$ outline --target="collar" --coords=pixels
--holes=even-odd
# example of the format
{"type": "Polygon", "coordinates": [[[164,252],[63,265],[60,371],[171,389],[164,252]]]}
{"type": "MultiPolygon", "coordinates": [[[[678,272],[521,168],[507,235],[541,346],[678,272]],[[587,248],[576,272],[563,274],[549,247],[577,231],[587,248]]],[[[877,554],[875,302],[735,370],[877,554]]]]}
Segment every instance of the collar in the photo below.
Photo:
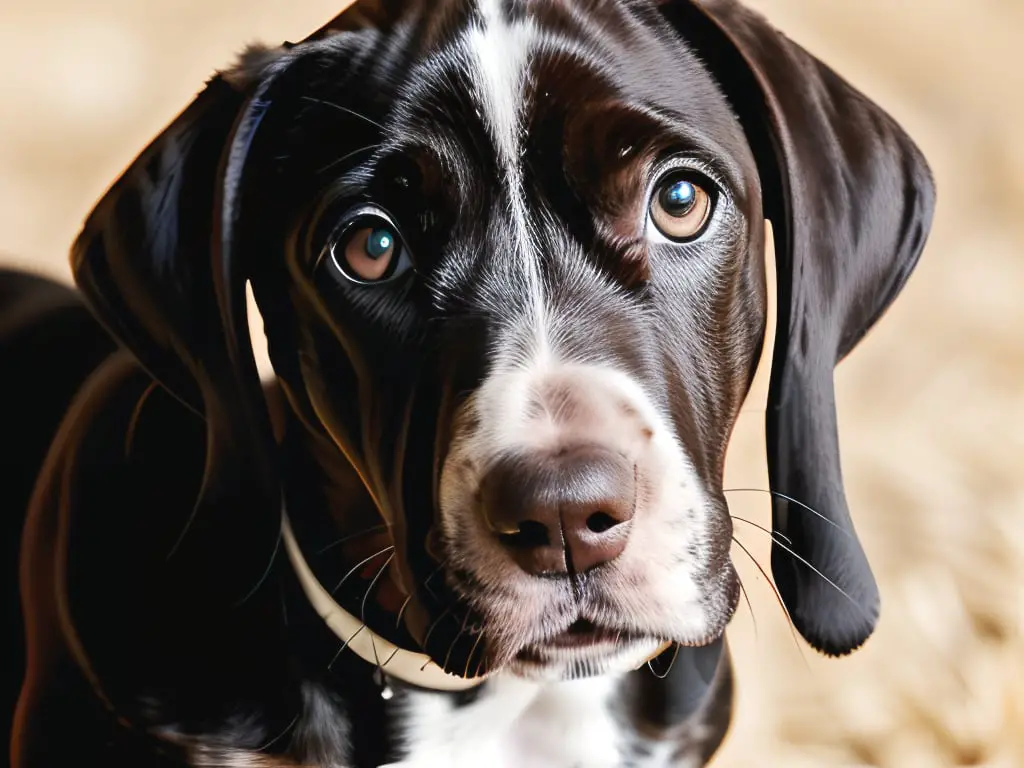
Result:
{"type": "Polygon", "coordinates": [[[352,652],[371,665],[379,665],[378,659],[387,659],[387,675],[417,687],[441,691],[457,691],[469,689],[483,683],[484,677],[464,678],[449,674],[441,669],[425,654],[400,648],[376,633],[337,603],[314,575],[305,559],[296,539],[286,512],[282,516],[282,536],[289,560],[307,599],[316,612],[336,636],[345,643],[344,650],[352,652]]]}

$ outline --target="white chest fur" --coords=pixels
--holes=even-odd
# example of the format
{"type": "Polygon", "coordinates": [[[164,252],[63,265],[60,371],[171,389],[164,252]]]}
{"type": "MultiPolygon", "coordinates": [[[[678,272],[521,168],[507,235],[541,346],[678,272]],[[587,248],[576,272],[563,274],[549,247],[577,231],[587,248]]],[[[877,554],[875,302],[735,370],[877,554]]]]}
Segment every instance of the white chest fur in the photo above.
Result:
{"type": "Polygon", "coordinates": [[[621,728],[614,719],[612,704],[618,678],[609,676],[568,682],[538,683],[504,675],[491,679],[477,701],[457,708],[449,697],[426,693],[414,693],[409,696],[402,716],[405,758],[388,768],[612,768],[621,764],[621,728]]]}

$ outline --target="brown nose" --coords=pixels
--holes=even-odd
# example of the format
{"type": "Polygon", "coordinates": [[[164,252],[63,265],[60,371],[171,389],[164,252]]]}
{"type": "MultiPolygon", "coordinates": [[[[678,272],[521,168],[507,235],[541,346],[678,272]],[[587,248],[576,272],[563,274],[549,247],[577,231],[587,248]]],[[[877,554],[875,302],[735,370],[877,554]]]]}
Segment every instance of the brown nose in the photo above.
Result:
{"type": "Polygon", "coordinates": [[[619,557],[627,542],[629,525],[634,513],[635,485],[633,464],[618,454],[597,447],[584,447],[553,456],[511,457],[500,460],[486,473],[481,488],[481,499],[487,523],[523,570],[534,575],[581,573],[619,557]]]}

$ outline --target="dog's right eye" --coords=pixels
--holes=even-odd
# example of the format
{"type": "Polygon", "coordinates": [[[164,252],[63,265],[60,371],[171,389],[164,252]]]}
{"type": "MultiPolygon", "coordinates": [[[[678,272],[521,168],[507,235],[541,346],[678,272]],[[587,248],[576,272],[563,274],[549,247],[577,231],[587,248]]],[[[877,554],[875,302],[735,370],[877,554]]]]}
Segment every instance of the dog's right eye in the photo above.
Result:
{"type": "Polygon", "coordinates": [[[399,276],[412,266],[405,246],[396,228],[389,218],[379,212],[360,214],[341,226],[328,242],[327,249],[333,264],[342,275],[351,281],[362,284],[374,284],[386,282],[399,276]]]}

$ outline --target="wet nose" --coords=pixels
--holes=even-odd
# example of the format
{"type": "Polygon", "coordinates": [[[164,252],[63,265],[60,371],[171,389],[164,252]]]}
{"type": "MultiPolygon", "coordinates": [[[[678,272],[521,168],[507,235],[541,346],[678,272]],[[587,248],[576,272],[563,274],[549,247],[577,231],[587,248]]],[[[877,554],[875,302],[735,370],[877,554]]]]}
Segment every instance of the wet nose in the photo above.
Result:
{"type": "Polygon", "coordinates": [[[582,447],[550,456],[512,456],[500,460],[488,470],[481,485],[482,508],[488,525],[511,556],[525,572],[535,575],[554,575],[584,572],[615,559],[625,549],[635,504],[634,465],[619,454],[597,447],[582,447]]]}

